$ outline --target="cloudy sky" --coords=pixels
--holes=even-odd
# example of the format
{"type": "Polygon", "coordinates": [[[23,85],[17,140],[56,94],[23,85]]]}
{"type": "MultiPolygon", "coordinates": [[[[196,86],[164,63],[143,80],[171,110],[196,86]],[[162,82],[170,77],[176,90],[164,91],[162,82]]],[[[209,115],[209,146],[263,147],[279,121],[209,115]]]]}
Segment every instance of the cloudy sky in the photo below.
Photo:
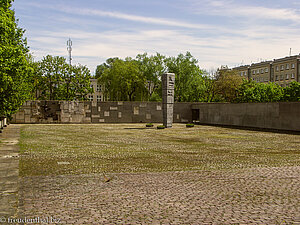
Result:
{"type": "Polygon", "coordinates": [[[288,56],[291,47],[293,56],[300,53],[300,0],[294,0],[189,0],[109,0],[15,0],[13,7],[19,20],[19,26],[27,30],[25,35],[28,39],[28,44],[36,60],[40,60],[44,56],[48,54],[67,57],[66,43],[69,37],[73,42],[73,63],[87,65],[93,75],[97,65],[103,63],[108,57],[117,57],[124,58],[128,56],[134,57],[138,54],[146,52],[153,55],[157,52],[169,56],[173,56],[190,51],[194,57],[198,59],[200,67],[207,70],[225,65],[233,66],[288,56]]]}

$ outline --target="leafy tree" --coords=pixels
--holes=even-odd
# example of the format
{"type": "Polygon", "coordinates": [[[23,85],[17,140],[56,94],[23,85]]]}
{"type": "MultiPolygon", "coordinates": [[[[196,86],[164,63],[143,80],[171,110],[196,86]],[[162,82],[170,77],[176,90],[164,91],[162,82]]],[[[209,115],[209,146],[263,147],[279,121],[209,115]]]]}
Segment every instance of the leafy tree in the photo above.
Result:
{"type": "Polygon", "coordinates": [[[215,79],[207,74],[204,73],[204,77],[203,75],[202,80],[201,86],[196,87],[201,90],[201,93],[198,100],[200,102],[212,102],[219,101],[219,96],[216,92],[216,83],[215,79]]]}
{"type": "Polygon", "coordinates": [[[36,72],[35,72],[37,83],[39,84],[37,92],[39,93],[38,99],[51,100],[82,100],[86,99],[86,95],[92,92],[90,85],[90,72],[87,67],[81,65],[75,66],[68,65],[65,58],[57,56],[48,55],[42,59],[41,62],[37,63],[36,72]]]}
{"type": "Polygon", "coordinates": [[[227,69],[223,67],[223,68],[217,70],[217,75],[215,83],[215,87],[214,87],[216,92],[219,96],[215,97],[217,101],[220,101],[233,102],[236,98],[238,94],[238,90],[242,84],[243,83],[243,79],[241,76],[240,77],[236,71],[227,69]]]}
{"type": "MultiPolygon", "coordinates": [[[[65,98],[67,100],[76,100],[74,99],[81,100],[86,100],[86,97],[88,93],[92,93],[93,91],[90,87],[90,79],[91,77],[89,69],[85,66],[81,65],[76,65],[78,66],[72,66],[72,74],[73,74],[71,82],[72,86],[71,87],[71,95],[69,95],[69,99],[65,98]]],[[[64,88],[66,94],[66,89],[67,88],[64,88]]],[[[67,95],[65,94],[64,94],[65,97],[67,95]]]]}
{"type": "Polygon", "coordinates": [[[15,17],[15,13],[11,8],[13,0],[1,0],[0,3],[0,115],[4,115],[9,117],[30,97],[31,85],[29,81],[29,75],[32,71],[29,62],[29,57],[27,43],[25,38],[23,38],[24,30],[18,27],[15,17]]]}
{"type": "Polygon", "coordinates": [[[119,58],[117,58],[117,57],[115,58],[111,58],[107,59],[105,63],[101,63],[103,64],[97,66],[95,74],[95,78],[97,79],[102,76],[102,75],[106,69],[111,68],[112,63],[119,58]]]}
{"type": "Polygon", "coordinates": [[[166,72],[166,68],[164,64],[165,59],[166,57],[158,53],[155,55],[148,56],[147,53],[143,53],[145,54],[140,54],[136,56],[136,59],[139,63],[139,68],[141,72],[143,77],[145,77],[147,82],[148,96],[148,100],[159,100],[161,99],[161,75],[166,72]],[[159,93],[158,94],[157,90],[160,89],[159,93]]]}
{"type": "Polygon", "coordinates": [[[176,57],[170,57],[166,59],[166,65],[169,73],[175,73],[175,100],[179,102],[192,101],[196,100],[199,95],[199,88],[197,93],[191,93],[191,91],[194,92],[193,87],[197,87],[203,84],[203,80],[202,73],[203,73],[198,65],[198,61],[192,56],[190,52],[188,52],[184,55],[180,54],[176,57]]]}
{"type": "Polygon", "coordinates": [[[124,99],[127,100],[134,99],[156,101],[161,101],[161,74],[165,72],[166,70],[164,63],[165,56],[163,56],[158,53],[155,55],[148,56],[147,53],[137,55],[135,60],[130,58],[123,60],[116,58],[111,58],[107,59],[105,63],[97,66],[96,73],[95,77],[106,87],[105,92],[106,97],[110,97],[110,100],[124,99]],[[127,85],[122,85],[119,81],[132,77],[130,79],[137,75],[138,73],[138,79],[135,80],[138,82],[127,82],[127,85]],[[122,67],[127,68],[127,71],[117,72],[120,74],[114,74],[122,67]],[[133,72],[132,76],[129,76],[128,71],[132,70],[133,72]],[[128,89],[132,88],[132,90],[128,89]]]}
{"type": "Polygon", "coordinates": [[[139,68],[139,64],[137,61],[130,58],[126,58],[125,60],[118,59],[114,59],[109,68],[106,68],[98,79],[100,84],[104,84],[105,88],[104,95],[112,101],[130,101],[143,100],[143,98],[146,94],[146,80],[139,68]]]}
{"type": "Polygon", "coordinates": [[[284,93],[282,99],[285,101],[300,101],[300,83],[294,81],[290,83],[290,85],[284,88],[284,93]]]}
{"type": "Polygon", "coordinates": [[[238,95],[236,99],[232,102],[277,102],[282,100],[283,94],[283,88],[276,84],[272,83],[264,84],[266,83],[256,83],[253,81],[248,81],[244,80],[243,84],[241,86],[238,91],[238,95]]]}

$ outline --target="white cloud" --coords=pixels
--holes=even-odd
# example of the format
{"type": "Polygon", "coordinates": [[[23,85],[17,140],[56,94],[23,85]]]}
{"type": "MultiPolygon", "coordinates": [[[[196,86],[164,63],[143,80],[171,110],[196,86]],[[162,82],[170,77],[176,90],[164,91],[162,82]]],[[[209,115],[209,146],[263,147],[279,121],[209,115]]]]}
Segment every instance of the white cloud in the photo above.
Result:
{"type": "MultiPolygon", "coordinates": [[[[300,41],[297,36],[291,36],[287,39],[274,39],[267,42],[263,39],[252,39],[251,37],[227,36],[219,35],[221,36],[213,38],[207,37],[202,38],[183,33],[179,30],[153,30],[127,31],[88,32],[86,33],[79,30],[67,30],[63,32],[52,32],[48,31],[44,33],[34,35],[35,37],[34,41],[40,41],[40,43],[51,43],[52,49],[48,54],[67,56],[65,42],[66,38],[70,33],[74,34],[73,45],[73,63],[80,63],[89,67],[93,74],[97,65],[101,64],[106,59],[110,57],[117,57],[124,58],[128,56],[134,57],[140,53],[147,52],[151,54],[158,52],[165,55],[173,56],[190,51],[199,61],[200,66],[207,69],[211,67],[217,68],[221,65],[225,65],[234,66],[241,63],[249,64],[253,61],[257,61],[258,58],[269,59],[285,56],[288,51],[290,43],[294,43],[296,46],[300,46],[300,41]]],[[[45,49],[39,50],[34,54],[40,58],[45,55],[45,49]]],[[[300,48],[293,50],[300,51],[300,48]]]]}
{"type": "Polygon", "coordinates": [[[258,21],[262,19],[273,20],[279,20],[284,21],[289,20],[299,24],[300,20],[300,14],[298,9],[298,11],[294,8],[279,8],[269,7],[257,6],[242,4],[238,1],[226,0],[213,1],[209,0],[200,1],[190,0],[191,5],[187,6],[191,11],[197,13],[204,13],[207,15],[213,15],[231,17],[229,18],[238,17],[245,17],[249,19],[258,21]]]}
{"type": "MultiPolygon", "coordinates": [[[[72,25],[73,29],[62,27],[48,27],[52,29],[41,30],[27,29],[28,41],[37,59],[48,54],[67,56],[66,41],[70,36],[73,41],[73,63],[80,63],[88,66],[94,74],[95,67],[110,57],[119,57],[124,58],[128,56],[134,57],[140,53],[147,52],[151,54],[158,52],[162,54],[172,56],[189,51],[198,59],[201,67],[208,69],[212,67],[216,68],[222,65],[234,66],[241,63],[248,64],[258,60],[258,58],[267,59],[279,58],[287,55],[291,46],[295,55],[300,52],[299,28],[296,24],[300,21],[298,12],[293,9],[278,9],[259,6],[249,6],[237,4],[232,1],[218,0],[193,0],[205,5],[201,9],[201,18],[206,17],[208,24],[194,22],[190,23],[188,19],[180,19],[176,20],[165,18],[140,16],[113,11],[108,11],[84,8],[71,8],[50,6],[58,12],[64,12],[63,16],[58,14],[57,21],[62,20],[72,25]],[[131,21],[144,24],[150,24],[154,26],[136,26],[135,22],[124,28],[113,29],[116,20],[107,20],[101,22],[101,26],[97,24],[101,17],[113,18],[123,20],[122,22],[131,21]],[[283,26],[272,22],[272,19],[285,20],[290,20],[296,23],[287,23],[283,26]],[[213,21],[215,15],[222,15],[227,22],[213,21]],[[262,18],[269,19],[267,24],[262,18]],[[87,25],[95,29],[86,28],[87,25]],[[233,28],[233,24],[238,26],[233,28]],[[103,31],[94,31],[98,29],[103,31]]],[[[193,4],[193,11],[200,8],[193,4]]],[[[38,7],[45,7],[43,3],[38,7]]]]}

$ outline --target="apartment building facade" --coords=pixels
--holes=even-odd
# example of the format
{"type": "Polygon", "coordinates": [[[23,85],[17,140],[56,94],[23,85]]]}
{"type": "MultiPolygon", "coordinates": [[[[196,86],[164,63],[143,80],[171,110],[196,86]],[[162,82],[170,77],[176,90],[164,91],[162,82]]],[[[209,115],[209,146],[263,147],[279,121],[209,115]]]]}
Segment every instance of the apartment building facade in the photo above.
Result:
{"type": "Polygon", "coordinates": [[[299,82],[299,77],[300,59],[300,55],[295,55],[297,56],[293,56],[274,60],[273,63],[273,67],[274,75],[272,78],[272,82],[274,82],[280,85],[281,86],[285,86],[289,84],[290,82],[295,81],[299,82]]]}
{"type": "Polygon", "coordinates": [[[103,93],[103,89],[104,87],[100,84],[98,84],[98,80],[96,79],[90,79],[90,87],[92,88],[93,92],[88,94],[87,96],[88,100],[92,101],[97,102],[105,101],[103,93]]]}
{"type": "Polygon", "coordinates": [[[264,83],[273,82],[283,87],[287,86],[293,81],[300,82],[300,55],[294,55],[296,56],[284,57],[286,58],[275,59],[272,61],[266,61],[258,63],[254,63],[250,65],[245,65],[233,68],[235,70],[242,76],[246,79],[251,79],[258,83],[264,83]]]}

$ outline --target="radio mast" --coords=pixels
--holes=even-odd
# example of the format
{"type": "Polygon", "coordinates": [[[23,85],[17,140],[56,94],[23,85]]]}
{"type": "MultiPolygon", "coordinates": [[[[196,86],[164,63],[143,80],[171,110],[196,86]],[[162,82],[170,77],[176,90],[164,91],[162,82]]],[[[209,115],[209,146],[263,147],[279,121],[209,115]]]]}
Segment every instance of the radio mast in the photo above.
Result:
{"type": "Polygon", "coordinates": [[[69,55],[69,63],[71,67],[72,56],[71,58],[72,45],[72,42],[70,38],[69,39],[67,42],[67,48],[69,55]]]}

